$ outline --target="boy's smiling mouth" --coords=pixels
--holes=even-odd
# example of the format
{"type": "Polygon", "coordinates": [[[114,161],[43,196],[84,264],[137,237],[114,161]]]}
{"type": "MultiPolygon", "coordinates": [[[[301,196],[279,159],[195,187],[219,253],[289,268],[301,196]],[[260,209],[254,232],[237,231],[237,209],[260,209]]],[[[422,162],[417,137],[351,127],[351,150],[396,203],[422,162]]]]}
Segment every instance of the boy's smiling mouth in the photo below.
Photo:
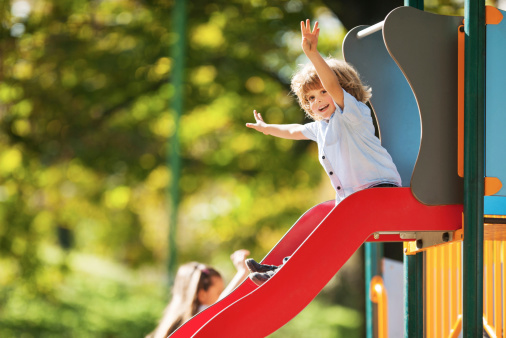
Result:
{"type": "Polygon", "coordinates": [[[329,104],[328,104],[324,106],[318,109],[320,110],[318,111],[322,112],[328,108],[329,106],[329,104]]]}

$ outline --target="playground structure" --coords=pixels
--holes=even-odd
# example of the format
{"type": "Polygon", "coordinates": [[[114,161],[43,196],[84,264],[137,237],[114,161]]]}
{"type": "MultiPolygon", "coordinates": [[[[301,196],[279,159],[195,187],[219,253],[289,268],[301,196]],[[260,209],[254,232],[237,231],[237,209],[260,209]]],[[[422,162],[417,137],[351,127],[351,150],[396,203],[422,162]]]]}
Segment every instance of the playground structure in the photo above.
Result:
{"type": "MultiPolygon", "coordinates": [[[[355,193],[336,206],[330,201],[315,206],[301,217],[263,260],[265,264],[279,265],[285,256],[292,257],[268,283],[258,287],[248,279],[227,297],[194,317],[173,333],[170,337],[243,337],[247,328],[247,337],[264,337],[273,332],[297,315],[318,293],[357,249],[365,242],[405,241],[406,270],[414,268],[419,272],[408,276],[405,337],[455,337],[462,331],[465,337],[481,336],[484,324],[490,336],[506,338],[504,300],[506,235],[502,223],[506,218],[506,188],[500,184],[506,181],[505,135],[501,130],[506,114],[501,113],[501,86],[506,68],[502,63],[506,54],[503,42],[506,36],[504,12],[491,8],[487,10],[487,78],[481,89],[478,81],[469,81],[469,73],[483,71],[467,50],[473,50],[474,27],[481,25],[469,7],[466,13],[466,26],[462,32],[463,18],[432,14],[410,7],[399,7],[391,12],[382,23],[370,27],[360,26],[350,31],[343,44],[345,59],[356,67],[363,78],[373,89],[372,107],[377,118],[382,143],[392,156],[402,177],[403,187],[370,189],[355,193]],[[484,117],[477,92],[486,88],[486,149],[483,142],[484,132],[469,129],[481,127],[472,120],[484,117]],[[485,251],[485,288],[483,288],[483,209],[491,235],[484,238],[492,244],[485,251]],[[485,290],[485,318],[483,314],[483,290],[485,290]],[[304,275],[300,276],[299,266],[305,266],[304,275]]],[[[381,292],[381,279],[374,275],[374,301],[378,303],[378,337],[389,335],[385,323],[386,295],[381,292]]],[[[372,326],[367,334],[373,337],[372,326]]]]}

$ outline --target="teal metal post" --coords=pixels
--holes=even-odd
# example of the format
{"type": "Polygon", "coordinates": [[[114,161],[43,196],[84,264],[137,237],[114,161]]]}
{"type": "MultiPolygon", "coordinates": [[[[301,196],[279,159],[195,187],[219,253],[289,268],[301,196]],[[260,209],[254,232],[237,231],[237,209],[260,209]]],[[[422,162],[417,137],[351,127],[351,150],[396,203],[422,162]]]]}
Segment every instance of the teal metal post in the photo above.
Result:
{"type": "Polygon", "coordinates": [[[464,221],[463,262],[463,337],[483,337],[483,245],[484,231],[483,227],[484,207],[484,119],[485,67],[485,0],[465,0],[465,22],[464,26],[465,34],[465,89],[464,144],[464,221]]]}
{"type": "Polygon", "coordinates": [[[404,324],[404,336],[408,338],[423,338],[424,321],[423,280],[424,266],[423,253],[418,253],[415,255],[404,255],[404,299],[405,303],[404,324]]]}
{"type": "MultiPolygon", "coordinates": [[[[404,255],[404,300],[405,304],[404,323],[404,337],[414,338],[423,337],[424,318],[423,316],[424,312],[423,291],[423,253],[419,253],[415,255],[404,255]]],[[[413,7],[424,11],[424,0],[405,0],[403,5],[413,7]]]]}
{"type": "Polygon", "coordinates": [[[366,338],[374,338],[374,314],[372,301],[370,299],[370,284],[372,277],[378,275],[382,276],[382,269],[381,264],[383,256],[383,243],[373,243],[368,242],[364,244],[365,268],[365,286],[366,318],[366,338]]]}
{"type": "Polygon", "coordinates": [[[404,6],[408,6],[416,8],[422,10],[424,10],[424,0],[404,0],[404,6]]]}
{"type": "Polygon", "coordinates": [[[172,176],[172,180],[170,188],[170,213],[169,236],[168,271],[170,284],[172,284],[175,276],[177,265],[177,246],[176,241],[179,203],[179,183],[181,172],[181,162],[179,138],[179,134],[180,118],[183,112],[184,96],[184,78],[185,60],[186,38],[186,0],[176,0],[174,6],[172,14],[173,30],[176,37],[172,51],[172,55],[174,62],[174,66],[172,70],[172,82],[174,89],[171,101],[171,108],[173,112],[175,125],[174,132],[170,140],[169,148],[170,165],[172,176]]]}

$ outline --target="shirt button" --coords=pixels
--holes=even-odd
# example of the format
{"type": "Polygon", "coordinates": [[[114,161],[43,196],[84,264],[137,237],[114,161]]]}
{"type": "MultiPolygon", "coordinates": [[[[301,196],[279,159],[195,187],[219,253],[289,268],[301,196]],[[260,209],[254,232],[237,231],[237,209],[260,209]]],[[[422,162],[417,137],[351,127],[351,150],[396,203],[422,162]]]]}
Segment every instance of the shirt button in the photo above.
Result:
{"type": "Polygon", "coordinates": [[[338,185],[337,190],[341,190],[341,187],[339,186],[338,185]]]}
{"type": "Polygon", "coordinates": [[[331,171],[330,170],[329,175],[333,175],[333,172],[331,171]]]}
{"type": "Polygon", "coordinates": [[[325,159],[325,156],[322,156],[322,159],[325,159]]]}

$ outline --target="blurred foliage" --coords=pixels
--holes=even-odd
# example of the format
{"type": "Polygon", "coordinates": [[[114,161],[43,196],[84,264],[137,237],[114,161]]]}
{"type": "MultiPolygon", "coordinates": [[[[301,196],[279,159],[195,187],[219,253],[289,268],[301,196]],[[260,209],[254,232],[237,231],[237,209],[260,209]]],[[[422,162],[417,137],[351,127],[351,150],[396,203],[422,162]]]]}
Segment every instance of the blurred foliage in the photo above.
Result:
{"type": "MultiPolygon", "coordinates": [[[[166,192],[173,176],[167,163],[169,143],[174,132],[174,115],[170,103],[174,90],[170,80],[175,65],[169,52],[178,35],[171,31],[172,0],[2,0],[0,6],[0,337],[138,337],[152,330],[167,300],[166,271],[169,206],[166,192]]],[[[346,32],[333,13],[319,1],[287,0],[197,0],[188,2],[188,46],[186,64],[185,105],[180,134],[183,168],[180,181],[181,199],[178,239],[180,261],[197,260],[215,265],[229,277],[233,272],[227,258],[234,249],[249,248],[256,259],[263,257],[307,208],[335,196],[316,158],[316,144],[275,139],[246,128],[244,124],[253,120],[251,110],[256,109],[271,123],[308,123],[289,91],[290,76],[299,64],[307,62],[300,49],[299,23],[303,18],[319,19],[321,30],[320,52],[340,57],[340,46],[346,32]]],[[[346,292],[331,291],[331,298],[352,307],[312,305],[299,316],[303,319],[280,330],[279,336],[295,336],[309,327],[349,337],[360,329],[362,308],[361,269],[357,259],[347,279],[336,279],[346,292]]],[[[314,333],[322,338],[333,334],[314,333]]]]}
{"type": "MultiPolygon", "coordinates": [[[[2,0],[0,50],[0,280],[2,301],[0,307],[1,336],[82,336],[140,336],[152,329],[168,298],[165,271],[169,216],[167,190],[173,176],[167,159],[174,128],[174,115],[170,103],[174,90],[169,78],[175,66],[170,51],[177,36],[171,30],[172,0],[135,0],[95,1],[71,0],[2,0]],[[121,278],[96,274],[107,261],[136,275],[123,278],[141,280],[142,271],[150,270],[159,291],[157,300],[150,288],[135,287],[121,278]],[[84,270],[76,257],[92,257],[84,270]]],[[[317,148],[309,142],[293,142],[267,137],[243,126],[252,119],[252,109],[258,109],[271,123],[304,122],[304,115],[288,92],[290,77],[297,64],[305,62],[300,49],[299,24],[301,18],[318,18],[330,28],[322,33],[322,52],[336,54],[346,32],[321,2],[244,0],[238,1],[189,1],[185,95],[185,109],[181,122],[180,138],[182,149],[181,206],[178,230],[178,253],[181,262],[195,260],[211,263],[232,276],[228,255],[236,248],[249,248],[256,259],[264,256],[301,214],[315,203],[334,198],[314,156],[317,148]]]]}

